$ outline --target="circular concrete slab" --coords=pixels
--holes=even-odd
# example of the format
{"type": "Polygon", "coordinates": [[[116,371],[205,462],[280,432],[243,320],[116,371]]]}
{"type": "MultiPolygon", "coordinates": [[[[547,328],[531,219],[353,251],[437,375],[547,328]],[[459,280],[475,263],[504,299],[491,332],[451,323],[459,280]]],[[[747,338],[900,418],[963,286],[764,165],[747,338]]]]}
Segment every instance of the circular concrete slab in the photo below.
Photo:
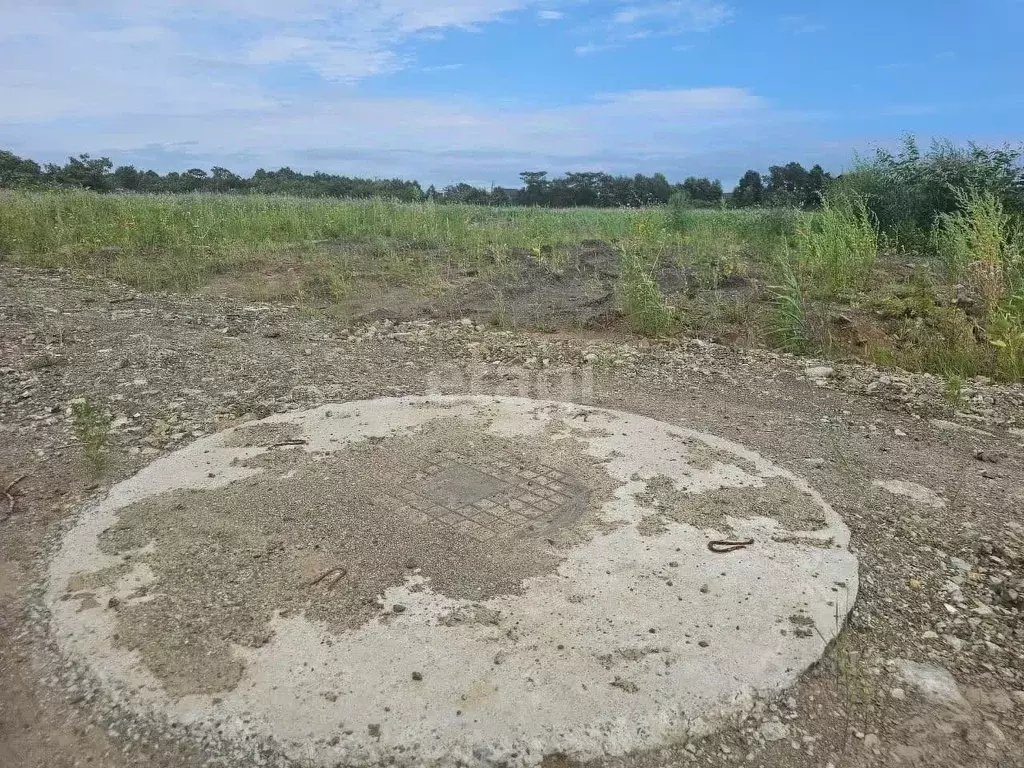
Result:
{"type": "Polygon", "coordinates": [[[818,658],[856,600],[857,562],[848,549],[848,531],[827,503],[803,481],[736,443],[631,414],[561,403],[481,396],[392,398],[336,405],[273,417],[205,438],[148,466],[84,512],[51,564],[48,596],[55,634],[65,651],[88,665],[112,693],[139,710],[156,710],[179,724],[208,724],[240,742],[270,738],[286,756],[319,764],[536,765],[549,753],[587,759],[676,742],[745,712],[756,694],[786,686],[818,658]],[[707,543],[720,538],[754,540],[747,548],[715,554],[707,543]]]}

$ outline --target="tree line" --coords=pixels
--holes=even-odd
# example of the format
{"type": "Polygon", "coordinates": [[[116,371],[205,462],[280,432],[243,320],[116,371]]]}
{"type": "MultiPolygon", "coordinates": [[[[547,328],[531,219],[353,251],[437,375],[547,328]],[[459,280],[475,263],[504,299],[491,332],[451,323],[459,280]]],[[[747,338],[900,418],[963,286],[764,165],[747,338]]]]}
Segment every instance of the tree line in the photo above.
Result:
{"type": "Polygon", "coordinates": [[[0,188],[78,188],[104,192],[147,193],[224,193],[285,194],[305,197],[364,198],[382,197],[408,202],[467,203],[494,206],[518,205],[552,207],[637,207],[669,203],[695,207],[747,207],[778,206],[816,208],[831,176],[816,164],[809,170],[797,162],[771,167],[766,175],[750,169],[731,192],[724,191],[721,181],[694,176],[672,185],[664,174],[613,175],[601,172],[568,172],[559,177],[550,177],[547,171],[525,171],[519,175],[523,186],[481,188],[463,182],[438,189],[431,184],[425,191],[417,181],[398,179],[367,179],[318,172],[305,174],[286,167],[274,171],[259,169],[248,179],[220,166],[207,170],[198,168],[163,174],[126,165],[116,167],[108,157],[94,158],[87,154],[69,158],[65,164],[40,164],[0,149],[0,188]]]}

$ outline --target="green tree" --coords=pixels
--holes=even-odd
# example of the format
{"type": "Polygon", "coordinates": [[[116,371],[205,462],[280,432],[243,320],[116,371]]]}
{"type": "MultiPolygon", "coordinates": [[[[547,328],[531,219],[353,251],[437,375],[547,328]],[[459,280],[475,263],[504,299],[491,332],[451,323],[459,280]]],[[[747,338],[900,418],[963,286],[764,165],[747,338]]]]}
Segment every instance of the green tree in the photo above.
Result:
{"type": "Polygon", "coordinates": [[[41,167],[32,160],[22,158],[8,151],[0,150],[0,188],[13,188],[33,185],[39,183],[41,176],[41,167]]]}
{"type": "Polygon", "coordinates": [[[236,190],[243,187],[243,180],[228,169],[220,166],[216,166],[211,169],[210,176],[210,188],[216,192],[224,192],[236,190]]]}
{"type": "Polygon", "coordinates": [[[129,191],[140,191],[142,187],[144,176],[133,166],[130,165],[126,166],[120,166],[115,169],[111,178],[111,186],[115,189],[121,189],[129,191]]]}
{"type": "Polygon", "coordinates": [[[808,186],[808,172],[799,162],[792,162],[782,166],[770,166],[764,197],[767,204],[775,206],[795,207],[803,204],[808,186]]]}
{"type": "Polygon", "coordinates": [[[100,191],[106,191],[109,187],[109,173],[113,165],[109,158],[103,157],[94,159],[88,154],[82,154],[77,157],[69,157],[68,162],[62,167],[55,164],[48,164],[44,174],[47,179],[59,185],[78,187],[100,191]]]}
{"type": "Polygon", "coordinates": [[[735,207],[744,207],[759,206],[764,202],[765,190],[764,181],[761,174],[754,170],[748,170],[740,180],[731,197],[731,204],[735,207]]]}
{"type": "Polygon", "coordinates": [[[719,205],[723,197],[723,191],[721,182],[717,180],[713,181],[705,177],[688,177],[679,187],[695,205],[719,205]]]}
{"type": "Polygon", "coordinates": [[[547,204],[548,198],[548,191],[550,183],[547,179],[547,171],[523,171],[519,176],[525,187],[522,197],[522,202],[527,205],[543,205],[547,204]]]}

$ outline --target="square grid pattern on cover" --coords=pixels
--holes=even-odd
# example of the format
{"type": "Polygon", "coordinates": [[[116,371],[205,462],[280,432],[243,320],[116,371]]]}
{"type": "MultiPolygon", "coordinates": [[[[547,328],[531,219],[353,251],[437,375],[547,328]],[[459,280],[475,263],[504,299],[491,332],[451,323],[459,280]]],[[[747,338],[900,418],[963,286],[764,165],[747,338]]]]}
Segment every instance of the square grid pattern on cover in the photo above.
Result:
{"type": "Polygon", "coordinates": [[[557,523],[559,518],[576,510],[586,494],[564,472],[543,465],[527,466],[503,456],[471,458],[450,450],[430,458],[419,458],[417,468],[384,498],[421,524],[438,524],[452,528],[478,541],[486,541],[533,525],[535,530],[557,523]],[[451,497],[462,495],[462,501],[451,497]]]}

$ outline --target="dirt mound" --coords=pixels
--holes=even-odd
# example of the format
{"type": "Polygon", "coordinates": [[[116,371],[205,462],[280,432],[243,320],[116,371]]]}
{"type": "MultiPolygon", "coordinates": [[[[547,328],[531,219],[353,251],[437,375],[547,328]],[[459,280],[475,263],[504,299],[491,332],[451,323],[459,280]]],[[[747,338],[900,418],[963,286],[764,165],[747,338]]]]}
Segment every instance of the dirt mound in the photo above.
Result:
{"type": "MultiPolygon", "coordinates": [[[[423,317],[470,318],[480,323],[511,327],[540,329],[573,328],[607,328],[615,325],[620,317],[616,299],[616,287],[620,274],[620,251],[613,246],[600,240],[589,240],[562,252],[546,247],[537,252],[518,251],[491,269],[471,274],[463,273],[439,300],[401,305],[389,301],[388,309],[375,309],[361,314],[359,319],[367,321],[386,319],[405,321],[423,317]]],[[[674,266],[665,266],[658,271],[658,283],[667,295],[685,292],[691,281],[686,271],[674,266]]]]}

